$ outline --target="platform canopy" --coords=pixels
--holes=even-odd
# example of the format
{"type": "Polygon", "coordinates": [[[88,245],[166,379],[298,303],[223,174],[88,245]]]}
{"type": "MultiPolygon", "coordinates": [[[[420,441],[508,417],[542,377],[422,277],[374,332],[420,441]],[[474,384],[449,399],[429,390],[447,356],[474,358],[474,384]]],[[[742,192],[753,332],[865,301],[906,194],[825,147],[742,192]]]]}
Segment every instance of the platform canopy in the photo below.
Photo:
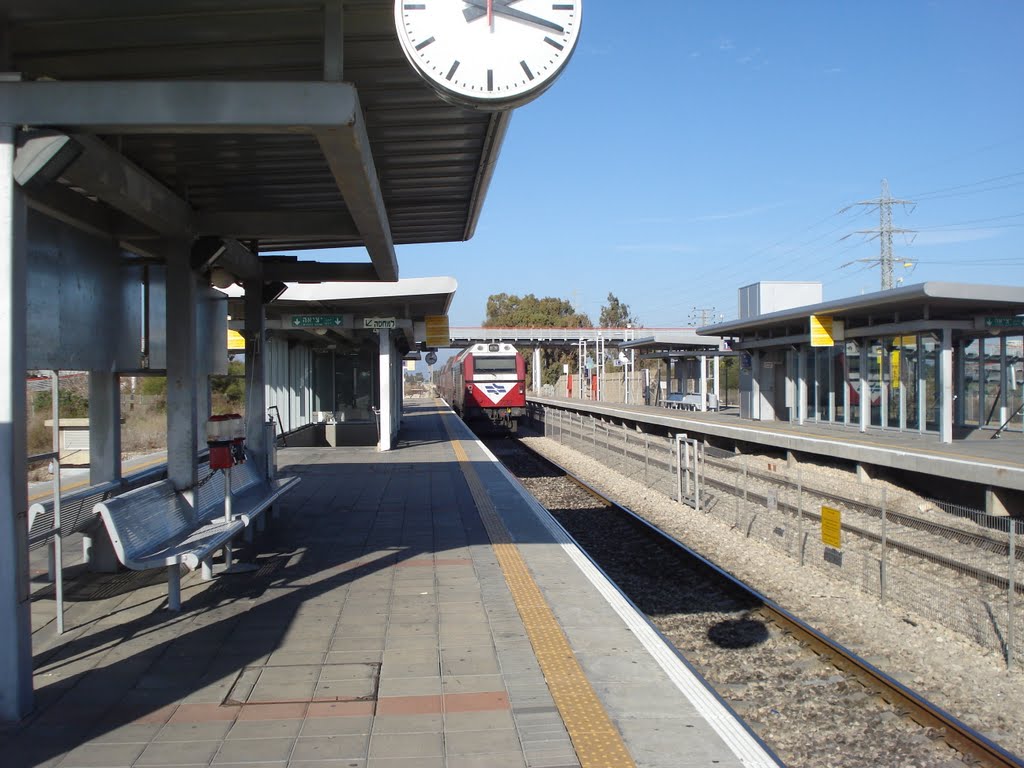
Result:
{"type": "MultiPolygon", "coordinates": [[[[365,246],[370,259],[355,253],[351,264],[324,266],[313,279],[397,280],[396,244],[467,240],[472,236],[507,126],[508,115],[469,111],[445,103],[411,70],[396,40],[392,0],[177,0],[7,0],[0,5],[2,69],[14,73],[0,80],[0,115],[21,127],[16,176],[27,192],[31,207],[94,233],[111,234],[130,252],[160,261],[166,239],[206,242],[196,258],[211,264],[221,257],[237,277],[254,280],[261,275],[256,253],[294,249],[365,246]]],[[[294,276],[279,262],[269,280],[310,279],[309,271],[294,276]]]]}
{"type": "MultiPolygon", "coordinates": [[[[360,331],[373,330],[375,321],[382,327],[394,330],[405,339],[404,349],[414,349],[420,340],[416,336],[416,324],[422,324],[427,316],[443,316],[447,314],[457,289],[457,281],[451,277],[431,277],[427,278],[408,278],[393,282],[360,283],[356,282],[312,284],[288,283],[283,292],[266,311],[266,328],[273,334],[308,342],[311,334],[327,344],[343,339],[350,339],[360,331]],[[395,320],[393,328],[386,323],[395,320]]],[[[244,293],[235,286],[226,291],[230,297],[229,309],[232,327],[244,328],[245,310],[244,293]]]]}

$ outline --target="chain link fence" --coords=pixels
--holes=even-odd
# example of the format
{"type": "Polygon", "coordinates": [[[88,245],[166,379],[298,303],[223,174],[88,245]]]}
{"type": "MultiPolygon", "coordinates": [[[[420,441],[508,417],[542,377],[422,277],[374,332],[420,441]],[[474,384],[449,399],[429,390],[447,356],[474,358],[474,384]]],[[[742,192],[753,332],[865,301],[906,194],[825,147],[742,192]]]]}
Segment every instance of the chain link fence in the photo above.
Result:
{"type": "Polygon", "coordinates": [[[814,465],[789,467],[784,460],[738,455],[680,436],[666,437],[647,434],[588,415],[556,408],[532,406],[531,417],[544,436],[588,456],[645,486],[723,520],[738,534],[760,540],[799,564],[847,581],[882,601],[911,610],[1002,655],[1009,667],[1024,661],[1024,522],[988,515],[977,510],[959,509],[950,514],[942,503],[901,494],[892,497],[884,486],[861,485],[854,493],[829,490],[830,478],[814,465]]]}

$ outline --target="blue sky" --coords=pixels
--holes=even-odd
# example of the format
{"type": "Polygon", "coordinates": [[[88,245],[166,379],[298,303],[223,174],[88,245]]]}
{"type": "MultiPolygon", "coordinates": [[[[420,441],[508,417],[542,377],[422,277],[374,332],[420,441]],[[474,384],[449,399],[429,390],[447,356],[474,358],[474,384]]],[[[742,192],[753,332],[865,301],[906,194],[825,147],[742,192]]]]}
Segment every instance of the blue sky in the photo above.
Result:
{"type": "Polygon", "coordinates": [[[826,300],[880,289],[879,268],[857,260],[878,258],[879,242],[851,232],[879,226],[877,210],[859,206],[838,215],[845,205],[878,197],[885,177],[894,197],[916,201],[916,206],[894,207],[894,224],[919,234],[895,239],[896,275],[907,284],[935,280],[1024,285],[1024,3],[1014,0],[983,2],[664,2],[655,4],[587,0],[579,46],[566,71],[549,91],[514,114],[475,237],[466,243],[398,248],[402,277],[453,275],[460,285],[449,316],[453,326],[482,323],[488,294],[503,292],[565,298],[596,320],[610,290],[648,327],[690,325],[694,307],[735,318],[737,287],[761,280],[821,280],[826,300]]]}

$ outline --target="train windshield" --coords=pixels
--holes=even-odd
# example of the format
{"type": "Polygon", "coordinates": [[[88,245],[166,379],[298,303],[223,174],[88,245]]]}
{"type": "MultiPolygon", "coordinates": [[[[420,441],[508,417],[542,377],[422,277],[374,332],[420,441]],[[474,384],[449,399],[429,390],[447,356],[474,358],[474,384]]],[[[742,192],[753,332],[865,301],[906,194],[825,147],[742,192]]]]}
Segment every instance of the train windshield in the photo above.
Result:
{"type": "Polygon", "coordinates": [[[516,359],[513,355],[509,357],[474,357],[473,362],[474,372],[478,374],[483,373],[516,373],[516,359]]]}

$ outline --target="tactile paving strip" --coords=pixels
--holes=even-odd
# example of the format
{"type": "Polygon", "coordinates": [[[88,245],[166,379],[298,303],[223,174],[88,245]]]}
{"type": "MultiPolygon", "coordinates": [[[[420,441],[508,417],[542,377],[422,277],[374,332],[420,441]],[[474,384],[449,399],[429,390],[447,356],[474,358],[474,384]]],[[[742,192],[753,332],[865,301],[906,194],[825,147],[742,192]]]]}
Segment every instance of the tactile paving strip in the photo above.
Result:
{"type": "Polygon", "coordinates": [[[442,419],[488,534],[552,696],[566,727],[583,768],[616,768],[635,765],[617,729],[613,724],[578,662],[562,630],[487,494],[463,447],[450,428],[448,419],[455,417],[445,413],[442,419]]]}

